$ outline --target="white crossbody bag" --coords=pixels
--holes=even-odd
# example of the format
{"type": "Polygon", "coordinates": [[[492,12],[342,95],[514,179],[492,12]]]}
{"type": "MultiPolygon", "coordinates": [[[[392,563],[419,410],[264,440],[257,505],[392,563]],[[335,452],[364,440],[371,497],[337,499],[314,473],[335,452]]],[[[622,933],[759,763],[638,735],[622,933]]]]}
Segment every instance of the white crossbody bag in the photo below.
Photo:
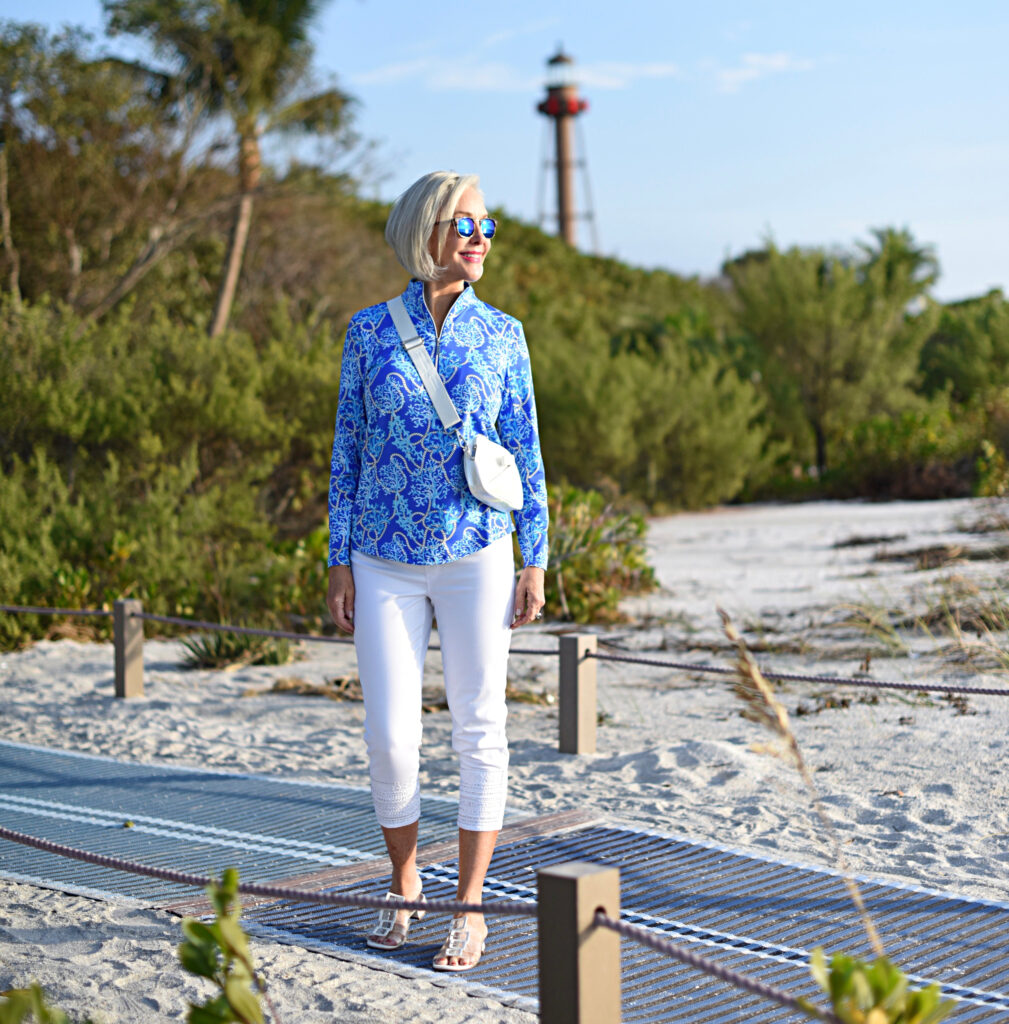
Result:
{"type": "Polygon", "coordinates": [[[512,453],[483,434],[476,434],[472,442],[467,443],[458,427],[461,422],[458,412],[405,307],[402,297],[398,296],[387,303],[393,321],[402,343],[418,371],[441,421],[447,430],[453,430],[463,450],[465,476],[470,492],[480,501],[497,510],[505,512],[522,509],[523,495],[520,476],[512,453]]]}

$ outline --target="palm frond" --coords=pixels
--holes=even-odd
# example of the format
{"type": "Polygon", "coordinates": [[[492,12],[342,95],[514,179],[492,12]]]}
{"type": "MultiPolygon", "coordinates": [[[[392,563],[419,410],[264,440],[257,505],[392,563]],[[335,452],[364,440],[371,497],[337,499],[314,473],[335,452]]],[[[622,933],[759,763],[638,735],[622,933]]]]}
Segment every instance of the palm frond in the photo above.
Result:
{"type": "Polygon", "coordinates": [[[348,95],[336,89],[330,89],[316,95],[297,99],[273,113],[266,125],[266,131],[299,132],[322,134],[336,131],[345,126],[347,108],[354,101],[348,95]]]}
{"type": "Polygon", "coordinates": [[[114,56],[106,56],[91,62],[91,66],[110,69],[122,72],[142,87],[153,100],[159,102],[177,94],[181,83],[176,75],[166,71],[152,67],[139,61],[132,61],[114,56]]]}
{"type": "Polygon", "coordinates": [[[244,17],[256,23],[276,30],[286,47],[298,47],[307,45],[309,41],[308,30],[324,6],[325,0],[231,0],[232,4],[239,9],[244,17]]]}

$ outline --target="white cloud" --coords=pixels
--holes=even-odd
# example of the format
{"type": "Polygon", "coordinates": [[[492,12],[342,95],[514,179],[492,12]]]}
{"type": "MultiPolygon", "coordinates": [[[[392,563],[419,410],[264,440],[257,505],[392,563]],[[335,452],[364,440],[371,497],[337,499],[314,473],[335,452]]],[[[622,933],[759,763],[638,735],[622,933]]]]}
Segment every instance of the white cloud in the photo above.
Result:
{"type": "MultiPolygon", "coordinates": [[[[509,63],[475,59],[453,60],[431,57],[425,57],[409,61],[397,62],[348,76],[354,85],[385,85],[414,82],[431,91],[471,91],[537,94],[544,88],[545,70],[532,73],[509,63]]],[[[638,80],[682,77],[682,72],[677,65],[670,63],[639,63],[607,61],[575,66],[575,78],[580,84],[592,88],[606,90],[625,89],[638,80]]]]}
{"type": "Polygon", "coordinates": [[[560,23],[560,17],[553,16],[548,18],[537,20],[520,27],[500,30],[484,39],[481,45],[484,48],[489,48],[522,36],[538,34],[560,23]]]}
{"type": "Polygon", "coordinates": [[[350,76],[351,80],[360,84],[391,84],[405,80],[421,77],[440,62],[430,58],[419,58],[411,61],[400,62],[382,66],[369,71],[357,73],[350,76]]]}
{"type": "Polygon", "coordinates": [[[593,64],[576,65],[575,76],[579,83],[592,87],[603,89],[623,89],[640,79],[675,78],[682,77],[682,71],[677,65],[669,63],[598,62],[593,64]]]}
{"type": "Polygon", "coordinates": [[[802,72],[812,70],[815,66],[815,61],[804,58],[796,58],[786,52],[768,54],[747,53],[742,56],[740,66],[733,68],[723,68],[715,70],[720,92],[729,93],[737,92],[742,86],[772,74],[787,72],[802,72]]]}
{"type": "Polygon", "coordinates": [[[542,83],[542,75],[525,73],[512,65],[502,62],[475,61],[464,63],[452,63],[440,61],[431,70],[424,83],[433,91],[465,91],[535,93],[542,83]]]}
{"type": "Polygon", "coordinates": [[[391,64],[349,76],[352,83],[360,85],[389,85],[410,82],[435,92],[448,91],[518,92],[535,93],[542,84],[542,75],[525,73],[507,63],[482,60],[449,60],[438,58],[422,58],[416,60],[391,64]]]}

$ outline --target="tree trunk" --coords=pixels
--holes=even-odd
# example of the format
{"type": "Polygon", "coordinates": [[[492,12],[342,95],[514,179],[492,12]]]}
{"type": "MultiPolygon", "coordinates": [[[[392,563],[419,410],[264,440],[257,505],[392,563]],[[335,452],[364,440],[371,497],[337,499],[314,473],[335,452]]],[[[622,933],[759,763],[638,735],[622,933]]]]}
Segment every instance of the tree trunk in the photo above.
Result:
{"type": "Polygon", "coordinates": [[[162,236],[149,243],[131,266],[97,304],[82,317],[82,334],[84,325],[102,317],[118,303],[125,295],[129,293],[150,270],[181,241],[182,237],[166,238],[162,236]]]}
{"type": "Polygon", "coordinates": [[[66,227],[63,232],[66,239],[68,252],[70,279],[65,297],[68,304],[75,306],[80,289],[82,269],[82,252],[76,238],[76,234],[73,227],[66,227]]]}
{"type": "Polygon", "coordinates": [[[234,204],[234,199],[230,197],[223,201],[217,201],[182,223],[170,221],[155,226],[150,230],[148,242],[129,268],[99,302],[83,316],[79,333],[83,333],[85,325],[102,317],[133,289],[160,260],[182,244],[211,217],[230,210],[234,204]]]}
{"type": "Polygon", "coordinates": [[[20,309],[21,297],[19,280],[20,262],[19,253],[14,245],[11,230],[11,220],[8,196],[8,166],[6,144],[0,140],[0,229],[2,233],[3,248],[9,264],[9,288],[15,309],[20,309]]]}
{"type": "Polygon", "coordinates": [[[252,218],[253,204],[253,193],[259,182],[261,170],[261,157],[257,131],[254,127],[242,134],[240,142],[239,164],[241,191],[241,198],[237,209],[226,262],[224,275],[221,284],[210,333],[211,338],[217,338],[227,326],[235,296],[252,218]]]}
{"type": "Polygon", "coordinates": [[[818,422],[814,422],[812,426],[814,434],[816,450],[816,461],[818,473],[818,478],[822,478],[827,466],[826,445],[825,433],[822,424],[818,422]]]}

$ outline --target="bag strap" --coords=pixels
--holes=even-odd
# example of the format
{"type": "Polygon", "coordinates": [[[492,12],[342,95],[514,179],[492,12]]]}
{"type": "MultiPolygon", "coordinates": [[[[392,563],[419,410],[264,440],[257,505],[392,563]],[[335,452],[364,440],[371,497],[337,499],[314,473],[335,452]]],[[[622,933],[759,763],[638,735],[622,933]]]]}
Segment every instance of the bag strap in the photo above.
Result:
{"type": "Polygon", "coordinates": [[[450,429],[457,426],[462,420],[422,340],[418,335],[401,296],[397,296],[386,303],[401,341],[413,362],[445,428],[450,429]]]}

